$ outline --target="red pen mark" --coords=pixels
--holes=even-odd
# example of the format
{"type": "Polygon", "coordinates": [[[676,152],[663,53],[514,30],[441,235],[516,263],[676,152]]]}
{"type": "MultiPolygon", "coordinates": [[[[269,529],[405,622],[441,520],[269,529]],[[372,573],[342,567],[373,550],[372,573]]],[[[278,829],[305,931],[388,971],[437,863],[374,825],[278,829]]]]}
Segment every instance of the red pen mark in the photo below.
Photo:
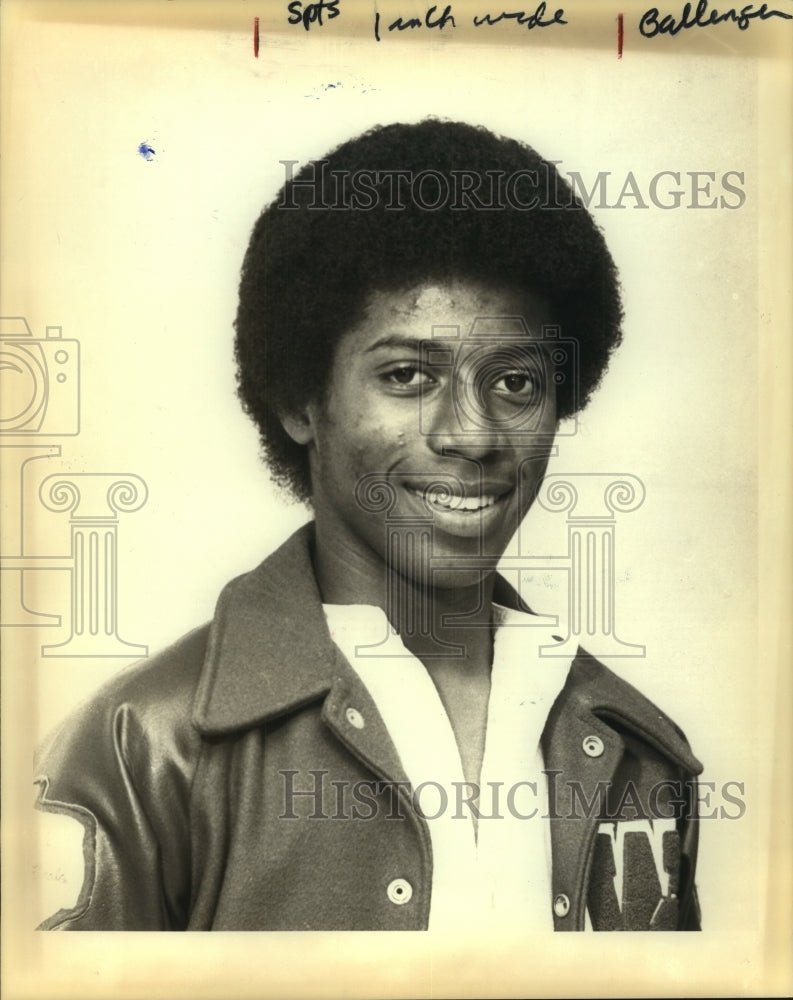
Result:
{"type": "Polygon", "coordinates": [[[259,17],[254,17],[254,28],[253,43],[254,55],[257,59],[259,55],[259,17]]]}
{"type": "Polygon", "coordinates": [[[621,12],[618,16],[618,31],[617,35],[618,47],[618,58],[621,59],[623,51],[624,29],[624,20],[623,15],[621,12]]]}

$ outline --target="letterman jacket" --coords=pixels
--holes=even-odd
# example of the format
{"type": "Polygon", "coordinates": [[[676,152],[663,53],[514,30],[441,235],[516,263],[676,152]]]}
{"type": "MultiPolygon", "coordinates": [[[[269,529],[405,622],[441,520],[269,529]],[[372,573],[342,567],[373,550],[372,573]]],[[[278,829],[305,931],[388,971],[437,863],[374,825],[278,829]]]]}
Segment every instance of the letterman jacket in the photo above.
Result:
{"type": "MultiPolygon", "coordinates": [[[[84,881],[75,905],[46,919],[41,929],[132,930],[416,930],[428,927],[432,878],[431,842],[426,819],[416,812],[398,756],[368,692],[329,636],[311,563],[312,525],[307,525],[253,571],[230,582],[220,596],[213,620],[151,659],[120,672],[58,729],[41,748],[37,770],[38,808],[69,815],[83,824],[84,881]],[[351,802],[340,800],[339,788],[355,791],[351,802]]],[[[681,732],[640,693],[581,650],[547,719],[542,741],[549,790],[553,890],[548,903],[556,930],[584,930],[587,909],[593,929],[700,929],[694,881],[697,835],[695,775],[702,771],[681,732]]],[[[515,606],[519,596],[499,579],[495,600],[515,606]]]]}

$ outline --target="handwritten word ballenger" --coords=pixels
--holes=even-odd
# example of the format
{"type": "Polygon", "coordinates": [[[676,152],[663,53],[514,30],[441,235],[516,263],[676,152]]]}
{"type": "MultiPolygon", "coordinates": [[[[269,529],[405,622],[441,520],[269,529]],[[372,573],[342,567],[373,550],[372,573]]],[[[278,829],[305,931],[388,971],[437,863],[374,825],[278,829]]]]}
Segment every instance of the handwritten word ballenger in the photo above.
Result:
{"type": "Polygon", "coordinates": [[[652,38],[660,34],[676,35],[682,30],[696,27],[703,28],[724,22],[732,22],[741,30],[746,30],[754,19],[765,20],[776,17],[793,21],[793,14],[777,10],[770,10],[765,2],[758,8],[754,3],[747,4],[738,10],[734,8],[721,12],[714,8],[710,10],[708,0],[699,0],[692,12],[692,3],[685,3],[679,19],[670,14],[661,17],[658,8],[650,8],[642,15],[639,25],[640,32],[644,37],[652,38]]]}

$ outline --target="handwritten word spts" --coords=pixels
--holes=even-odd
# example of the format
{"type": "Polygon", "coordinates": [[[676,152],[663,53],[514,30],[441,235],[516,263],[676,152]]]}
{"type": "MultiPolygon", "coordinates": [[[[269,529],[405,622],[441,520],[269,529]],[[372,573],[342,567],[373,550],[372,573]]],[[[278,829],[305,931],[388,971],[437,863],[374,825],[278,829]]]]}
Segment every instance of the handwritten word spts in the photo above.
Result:
{"type": "Polygon", "coordinates": [[[302,22],[304,29],[308,31],[312,23],[323,25],[323,14],[327,11],[327,19],[331,20],[340,14],[339,6],[340,0],[320,0],[316,2],[303,5],[302,0],[293,0],[288,5],[289,17],[287,21],[291,24],[298,24],[302,22]]]}

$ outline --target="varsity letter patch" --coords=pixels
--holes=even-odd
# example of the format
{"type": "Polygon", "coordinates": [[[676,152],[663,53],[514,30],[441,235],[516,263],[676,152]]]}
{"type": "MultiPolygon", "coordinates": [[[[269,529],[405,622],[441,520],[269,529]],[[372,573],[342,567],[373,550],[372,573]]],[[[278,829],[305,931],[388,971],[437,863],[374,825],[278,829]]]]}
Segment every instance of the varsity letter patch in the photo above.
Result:
{"type": "Polygon", "coordinates": [[[674,819],[643,820],[601,822],[596,837],[587,904],[593,931],[615,931],[675,930],[677,926],[680,845],[674,819]]]}

